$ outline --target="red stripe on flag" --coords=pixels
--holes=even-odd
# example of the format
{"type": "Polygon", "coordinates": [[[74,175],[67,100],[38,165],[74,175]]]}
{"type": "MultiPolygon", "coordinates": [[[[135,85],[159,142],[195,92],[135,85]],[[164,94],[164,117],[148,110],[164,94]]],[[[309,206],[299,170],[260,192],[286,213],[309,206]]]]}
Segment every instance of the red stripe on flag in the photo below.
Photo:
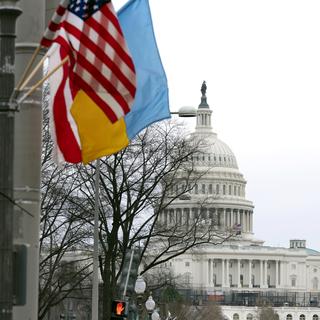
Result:
{"type": "MultiPolygon", "coordinates": [[[[63,155],[66,161],[73,163],[77,163],[82,161],[81,150],[75,137],[69,122],[67,114],[67,107],[66,102],[64,96],[64,90],[68,76],[69,67],[67,63],[62,66],[63,70],[63,77],[53,101],[53,117],[55,129],[57,144],[63,155]]],[[[67,54],[62,46],[60,49],[60,54],[61,60],[68,55],[67,54]]]]}
{"type": "Polygon", "coordinates": [[[104,64],[114,73],[117,78],[127,89],[134,98],[135,95],[136,88],[121,71],[116,63],[110,59],[110,57],[106,55],[104,51],[100,48],[86,35],[74,26],[65,21],[64,26],[67,32],[71,34],[81,42],[81,44],[85,46],[102,61],[106,63],[104,64]]]}
{"type": "Polygon", "coordinates": [[[107,4],[100,9],[102,10],[100,10],[106,17],[114,26],[117,29],[118,33],[122,34],[122,31],[117,17],[114,11],[113,5],[110,3],[107,4]]]}
{"type": "Polygon", "coordinates": [[[67,7],[65,7],[61,5],[60,4],[56,11],[57,15],[62,16],[65,12],[67,7]]]}
{"type": "MultiPolygon", "coordinates": [[[[114,98],[122,108],[124,113],[129,113],[130,109],[126,101],[123,97],[112,84],[112,83],[105,78],[98,69],[95,68],[83,55],[79,54],[78,53],[77,61],[80,65],[92,75],[93,75],[95,79],[96,80],[93,81],[97,83],[90,83],[91,90],[89,93],[91,96],[92,89],[94,94],[95,88],[98,89],[98,84],[100,83],[103,87],[107,88],[108,93],[114,97],[114,98]]],[[[107,105],[104,101],[104,105],[107,106],[107,105]]]]}
{"type": "Polygon", "coordinates": [[[97,105],[99,107],[100,107],[113,124],[114,123],[118,120],[117,116],[110,107],[106,105],[106,104],[92,89],[78,74],[73,74],[73,79],[74,83],[84,90],[86,94],[88,94],[97,105]]]}
{"type": "MultiPolygon", "coordinates": [[[[132,71],[133,72],[135,72],[135,70],[133,62],[131,58],[128,54],[123,48],[124,42],[123,35],[116,39],[106,30],[105,26],[96,21],[94,18],[90,18],[86,20],[86,24],[87,24],[93,29],[111,46],[112,46],[117,53],[125,63],[132,71]],[[120,39],[121,43],[118,43],[120,39]]],[[[106,24],[109,22],[106,20],[101,23],[106,24]]]]}
{"type": "Polygon", "coordinates": [[[60,29],[60,25],[61,26],[59,22],[59,24],[55,23],[52,21],[51,21],[48,27],[48,28],[50,31],[55,32],[60,29]]]}

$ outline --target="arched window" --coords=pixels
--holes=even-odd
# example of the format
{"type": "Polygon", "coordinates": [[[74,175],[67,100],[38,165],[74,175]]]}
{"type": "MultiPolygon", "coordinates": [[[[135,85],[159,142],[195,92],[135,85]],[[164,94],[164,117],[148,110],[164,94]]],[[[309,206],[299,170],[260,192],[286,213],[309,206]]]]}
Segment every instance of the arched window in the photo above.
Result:
{"type": "Polygon", "coordinates": [[[219,184],[217,184],[216,187],[216,194],[219,194],[219,184]]]}
{"type": "Polygon", "coordinates": [[[312,318],[312,320],[319,320],[319,316],[316,314],[314,314],[312,318]]]}
{"type": "Polygon", "coordinates": [[[205,184],[202,184],[202,194],[205,194],[205,184]]]}
{"type": "Polygon", "coordinates": [[[212,194],[212,190],[213,192],[212,188],[212,184],[209,184],[209,194],[212,194]]]}
{"type": "Polygon", "coordinates": [[[230,184],[229,186],[229,194],[230,196],[232,192],[232,188],[230,184]]]}
{"type": "Polygon", "coordinates": [[[237,192],[236,191],[236,186],[234,186],[234,193],[235,197],[237,192]]]}
{"type": "Polygon", "coordinates": [[[233,320],[239,320],[239,314],[235,313],[234,315],[233,313],[233,320]]]}
{"type": "Polygon", "coordinates": [[[306,315],[302,314],[299,316],[299,320],[305,320],[305,316],[306,315]]]}
{"type": "Polygon", "coordinates": [[[253,316],[250,312],[249,314],[247,314],[246,320],[253,320],[253,316]]]}
{"type": "Polygon", "coordinates": [[[226,187],[227,186],[223,185],[223,195],[227,194],[226,193],[226,187]]]}
{"type": "Polygon", "coordinates": [[[292,315],[291,314],[287,314],[286,319],[287,320],[292,320],[292,315]]]}

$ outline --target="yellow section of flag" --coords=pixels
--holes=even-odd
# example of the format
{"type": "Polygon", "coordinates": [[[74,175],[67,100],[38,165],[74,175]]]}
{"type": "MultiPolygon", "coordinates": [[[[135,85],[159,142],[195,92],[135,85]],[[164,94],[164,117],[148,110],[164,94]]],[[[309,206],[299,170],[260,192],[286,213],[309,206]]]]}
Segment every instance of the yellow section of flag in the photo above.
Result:
{"type": "Polygon", "coordinates": [[[128,145],[129,141],[126,130],[126,125],[123,117],[114,123],[112,123],[105,114],[82,89],[77,94],[73,102],[71,109],[71,113],[77,125],[81,144],[82,162],[86,164],[96,159],[106,155],[110,155],[119,151],[128,145]]]}

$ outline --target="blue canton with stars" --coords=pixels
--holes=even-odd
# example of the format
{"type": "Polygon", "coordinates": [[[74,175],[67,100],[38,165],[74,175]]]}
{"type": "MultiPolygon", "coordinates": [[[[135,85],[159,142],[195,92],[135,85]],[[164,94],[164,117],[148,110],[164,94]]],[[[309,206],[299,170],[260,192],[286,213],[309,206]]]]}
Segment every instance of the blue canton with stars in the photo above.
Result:
{"type": "Polygon", "coordinates": [[[105,4],[111,1],[109,0],[70,0],[70,2],[68,6],[68,10],[76,15],[83,20],[85,20],[88,18],[97,11],[105,4]]]}

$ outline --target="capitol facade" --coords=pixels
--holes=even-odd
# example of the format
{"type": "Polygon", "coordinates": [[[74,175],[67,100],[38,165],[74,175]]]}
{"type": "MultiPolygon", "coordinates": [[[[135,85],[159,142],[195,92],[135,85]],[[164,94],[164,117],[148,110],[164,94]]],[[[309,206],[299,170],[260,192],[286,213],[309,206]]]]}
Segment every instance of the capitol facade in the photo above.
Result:
{"type": "Polygon", "coordinates": [[[195,130],[190,137],[196,141],[206,141],[204,153],[194,158],[196,171],[201,173],[201,177],[195,184],[189,195],[173,201],[170,205],[160,216],[160,223],[169,227],[176,223],[186,225],[190,224],[200,210],[206,225],[215,224],[218,231],[226,235],[231,232],[234,236],[216,245],[205,244],[171,260],[161,267],[166,268],[177,277],[184,280],[184,287],[192,296],[194,303],[202,304],[209,300],[221,303],[224,315],[231,320],[250,320],[256,318],[258,305],[271,305],[279,315],[280,320],[319,320],[320,314],[320,252],[307,248],[306,239],[294,239],[288,240],[288,248],[265,246],[263,241],[254,237],[254,203],[246,198],[246,181],[239,169],[235,155],[226,143],[220,140],[212,128],[212,111],[208,105],[205,86],[202,90],[201,102],[197,110],[197,121],[195,130]],[[199,203],[206,203],[205,210],[199,207],[199,203]]]}

